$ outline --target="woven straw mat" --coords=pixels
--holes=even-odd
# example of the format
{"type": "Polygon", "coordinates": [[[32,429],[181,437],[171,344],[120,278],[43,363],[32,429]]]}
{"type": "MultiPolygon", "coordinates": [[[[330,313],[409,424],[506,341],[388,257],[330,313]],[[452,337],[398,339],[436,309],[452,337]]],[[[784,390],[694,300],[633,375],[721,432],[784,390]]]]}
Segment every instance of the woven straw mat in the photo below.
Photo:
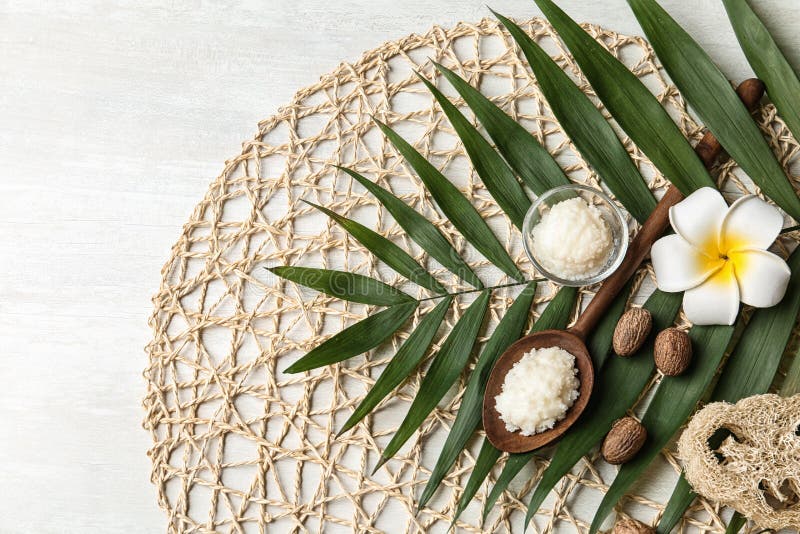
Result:
{"type": "MultiPolygon", "coordinates": [[[[507,33],[493,20],[461,24],[449,29],[439,27],[380,46],[353,63],[344,63],[260,124],[255,138],[244,143],[242,153],[228,161],[192,214],[163,269],[162,285],[154,297],[147,383],[145,427],[152,433],[152,477],[170,532],[447,532],[458,497],[470,474],[483,435],[476,434],[428,506],[416,513],[416,504],[460,403],[466,373],[397,455],[373,476],[370,472],[413,400],[422,374],[414,374],[369,417],[337,440],[334,436],[412,328],[434,303],[425,302],[406,328],[381,348],[339,364],[294,376],[282,370],[320,342],[373,311],[363,305],[345,303],[278,279],[265,266],[295,265],[343,269],[379,278],[425,297],[421,289],[403,281],[333,223],[299,200],[306,199],[356,219],[390,238],[430,268],[452,290],[469,289],[424,254],[365,190],[332,164],[349,166],[385,186],[437,224],[488,285],[508,280],[475,251],[440,213],[419,181],[371,121],[371,114],[392,125],[459,187],[483,215],[523,271],[533,275],[518,234],[476,177],[448,121],[413,72],[418,70],[431,79],[473,120],[448,83],[434,74],[431,59],[451,67],[534,133],[575,181],[598,186],[597,176],[582,160],[553,117],[538,87],[507,33]]],[[[555,488],[529,527],[530,532],[585,532],[615,470],[596,460],[596,454],[580,462],[555,488]]],[[[613,52],[652,89],[688,137],[696,141],[701,133],[675,88],[666,82],[646,41],[587,25],[586,29],[613,52]]],[[[521,532],[528,495],[548,461],[545,452],[520,473],[483,525],[480,520],[481,505],[504,463],[502,458],[456,525],[463,532],[521,532]]],[[[667,450],[617,511],[650,522],[657,521],[677,477],[677,462],[667,450]]],[[[591,89],[546,22],[535,19],[522,24],[592,99],[591,89]]],[[[757,113],[757,120],[790,174],[798,147],[769,105],[757,113]]],[[[700,499],[680,527],[684,531],[722,532],[730,512],[700,499]]],[[[729,200],[752,186],[729,162],[716,171],[729,200]]],[[[481,343],[521,288],[514,287],[495,291],[481,343]]],[[[655,191],[664,187],[664,180],[631,142],[621,134],[633,158],[655,191]]],[[[450,312],[436,344],[475,296],[463,295],[450,312]]],[[[537,315],[558,288],[540,283],[537,296],[537,315]]],[[[651,274],[641,271],[639,302],[652,284],[651,274]]]]}

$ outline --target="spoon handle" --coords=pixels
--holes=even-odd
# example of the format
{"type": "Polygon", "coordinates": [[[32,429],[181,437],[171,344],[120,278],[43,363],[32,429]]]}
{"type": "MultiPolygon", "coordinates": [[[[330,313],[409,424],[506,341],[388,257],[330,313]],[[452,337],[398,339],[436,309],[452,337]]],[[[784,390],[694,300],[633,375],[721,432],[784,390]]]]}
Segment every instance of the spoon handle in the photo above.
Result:
{"type": "MultiPolygon", "coordinates": [[[[675,186],[670,186],[628,247],[625,258],[617,270],[605,280],[586,308],[569,331],[583,340],[603,316],[610,305],[647,256],[653,243],[663,234],[669,224],[669,209],[684,198],[681,193],[675,186]]],[[[765,85],[758,79],[752,78],[744,81],[737,87],[737,93],[748,110],[752,111],[756,108],[764,93],[765,85]]],[[[694,149],[706,167],[710,169],[724,149],[709,130],[694,149]]]]}

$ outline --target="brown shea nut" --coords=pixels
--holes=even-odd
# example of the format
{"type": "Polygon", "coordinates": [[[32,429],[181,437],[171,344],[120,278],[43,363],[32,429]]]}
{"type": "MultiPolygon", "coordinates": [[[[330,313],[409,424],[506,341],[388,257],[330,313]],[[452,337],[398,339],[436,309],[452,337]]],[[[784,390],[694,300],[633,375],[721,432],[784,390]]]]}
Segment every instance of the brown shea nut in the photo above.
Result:
{"type": "Polygon", "coordinates": [[[613,534],[655,534],[656,530],[652,527],[632,519],[622,519],[616,523],[613,530],[613,534]]]}
{"type": "Polygon", "coordinates": [[[654,358],[656,366],[664,375],[671,376],[677,376],[684,372],[688,367],[691,362],[692,356],[692,346],[690,338],[687,333],[676,328],[669,328],[660,332],[655,339],[654,354],[654,358]]]}
{"type": "Polygon", "coordinates": [[[601,449],[601,453],[606,462],[613,465],[619,465],[627,462],[632,459],[641,448],[646,440],[647,434],[645,427],[633,417],[626,416],[614,422],[611,429],[604,439],[601,449]]]}
{"type": "Polygon", "coordinates": [[[632,355],[637,352],[649,335],[652,327],[652,315],[648,310],[641,308],[631,308],[622,315],[615,328],[612,339],[614,351],[620,356],[626,357],[632,355]]]}

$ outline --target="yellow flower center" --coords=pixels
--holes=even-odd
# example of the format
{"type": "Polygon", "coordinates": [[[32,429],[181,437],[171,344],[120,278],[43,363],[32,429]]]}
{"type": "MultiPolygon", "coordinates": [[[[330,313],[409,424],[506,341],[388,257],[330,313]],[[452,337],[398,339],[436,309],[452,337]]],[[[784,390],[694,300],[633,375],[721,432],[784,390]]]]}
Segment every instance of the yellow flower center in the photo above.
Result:
{"type": "Polygon", "coordinates": [[[711,276],[708,279],[705,283],[708,283],[727,288],[731,286],[731,279],[735,276],[735,272],[737,268],[734,261],[720,260],[721,267],[711,276]]]}
{"type": "Polygon", "coordinates": [[[725,235],[721,240],[715,236],[710,237],[700,249],[703,253],[697,260],[702,263],[698,266],[705,272],[715,272],[708,281],[721,283],[736,273],[740,275],[746,268],[746,254],[737,251],[747,247],[747,241],[740,236],[725,235]]]}

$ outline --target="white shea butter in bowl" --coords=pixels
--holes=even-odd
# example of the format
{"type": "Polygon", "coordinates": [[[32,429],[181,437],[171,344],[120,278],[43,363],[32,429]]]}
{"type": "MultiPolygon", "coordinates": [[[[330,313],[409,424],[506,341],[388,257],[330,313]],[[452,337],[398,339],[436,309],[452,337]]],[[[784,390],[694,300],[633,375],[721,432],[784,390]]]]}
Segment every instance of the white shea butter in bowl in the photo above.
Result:
{"type": "Polygon", "coordinates": [[[540,221],[533,229],[533,253],[547,270],[564,278],[572,280],[580,280],[595,276],[605,267],[614,247],[612,232],[598,208],[589,204],[579,196],[559,202],[552,206],[550,210],[543,215],[540,221]]]}
{"type": "Polygon", "coordinates": [[[563,285],[578,286],[589,285],[603,280],[619,266],[627,249],[628,237],[628,228],[623,214],[610,198],[600,191],[582,185],[569,185],[550,190],[536,200],[532,205],[525,218],[522,230],[525,249],[535,269],[549,279],[563,285]]]}
{"type": "Polygon", "coordinates": [[[578,372],[575,366],[575,356],[560,347],[550,347],[529,351],[510,369],[505,378],[501,393],[495,397],[496,409],[509,432],[519,431],[523,436],[530,436],[553,428],[556,423],[564,418],[567,412],[579,396],[580,381],[577,376],[578,372]]]}

